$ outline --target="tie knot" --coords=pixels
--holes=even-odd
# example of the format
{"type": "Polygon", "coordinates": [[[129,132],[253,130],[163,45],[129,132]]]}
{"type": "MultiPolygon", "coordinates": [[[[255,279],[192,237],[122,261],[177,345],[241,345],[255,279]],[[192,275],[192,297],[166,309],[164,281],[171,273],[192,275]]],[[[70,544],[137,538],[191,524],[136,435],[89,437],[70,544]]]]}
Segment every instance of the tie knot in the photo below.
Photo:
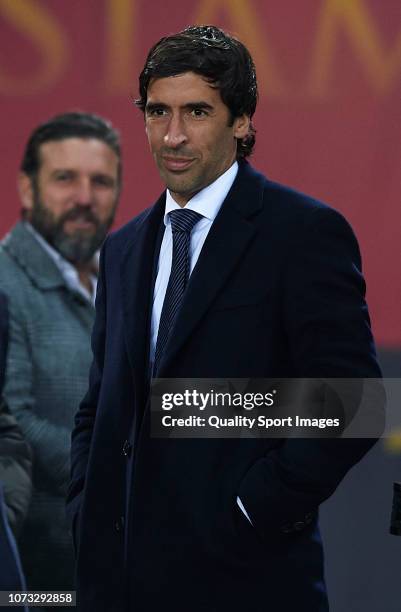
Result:
{"type": "Polygon", "coordinates": [[[172,229],[172,233],[178,232],[182,232],[190,234],[195,224],[204,216],[192,210],[183,208],[185,209],[179,210],[174,210],[169,213],[172,229]]]}

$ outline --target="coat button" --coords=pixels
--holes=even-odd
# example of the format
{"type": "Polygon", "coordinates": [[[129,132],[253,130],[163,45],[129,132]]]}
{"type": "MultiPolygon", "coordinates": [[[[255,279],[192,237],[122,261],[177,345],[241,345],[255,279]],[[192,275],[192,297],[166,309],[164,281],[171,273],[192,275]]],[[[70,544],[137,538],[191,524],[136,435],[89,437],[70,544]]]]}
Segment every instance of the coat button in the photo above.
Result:
{"type": "Polygon", "coordinates": [[[303,530],[305,526],[305,522],[303,521],[297,521],[299,522],[294,523],[293,527],[295,531],[301,531],[303,530]]]}
{"type": "Polygon", "coordinates": [[[131,443],[127,440],[125,440],[125,441],[122,448],[122,452],[125,457],[130,457],[132,451],[132,447],[131,443]]]}
{"type": "Polygon", "coordinates": [[[124,518],[125,517],[121,516],[116,521],[114,526],[116,531],[118,532],[122,532],[124,528],[124,518]]]}

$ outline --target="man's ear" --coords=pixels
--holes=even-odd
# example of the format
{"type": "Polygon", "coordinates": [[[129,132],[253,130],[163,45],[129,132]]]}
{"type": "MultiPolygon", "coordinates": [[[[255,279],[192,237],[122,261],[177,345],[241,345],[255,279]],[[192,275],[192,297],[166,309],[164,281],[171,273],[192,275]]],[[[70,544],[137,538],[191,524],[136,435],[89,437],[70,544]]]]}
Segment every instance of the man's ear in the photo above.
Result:
{"type": "Polygon", "coordinates": [[[20,172],[18,176],[17,185],[22,207],[25,212],[29,214],[32,210],[34,202],[34,192],[31,178],[27,174],[20,172]]]}
{"type": "Polygon", "coordinates": [[[243,139],[248,135],[250,126],[250,117],[245,114],[235,118],[234,123],[234,137],[238,139],[243,139]]]}

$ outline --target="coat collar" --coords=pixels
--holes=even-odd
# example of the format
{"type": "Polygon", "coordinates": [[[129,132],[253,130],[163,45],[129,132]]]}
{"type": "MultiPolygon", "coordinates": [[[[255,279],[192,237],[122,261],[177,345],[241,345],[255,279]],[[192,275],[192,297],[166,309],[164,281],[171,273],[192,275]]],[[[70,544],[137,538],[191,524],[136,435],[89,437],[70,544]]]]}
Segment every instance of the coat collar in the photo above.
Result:
{"type": "Polygon", "coordinates": [[[23,222],[18,222],[2,242],[2,246],[24,271],[36,286],[43,290],[51,289],[66,285],[60,271],[54,262],[35,238],[33,234],[26,228],[23,222]]]}

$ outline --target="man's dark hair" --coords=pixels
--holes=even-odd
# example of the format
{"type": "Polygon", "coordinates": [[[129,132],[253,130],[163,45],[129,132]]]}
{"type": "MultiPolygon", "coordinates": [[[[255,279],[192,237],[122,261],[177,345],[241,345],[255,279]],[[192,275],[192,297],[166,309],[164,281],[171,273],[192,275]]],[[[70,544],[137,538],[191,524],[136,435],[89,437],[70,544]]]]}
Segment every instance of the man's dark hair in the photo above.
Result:
{"type": "MultiPolygon", "coordinates": [[[[135,103],[141,110],[145,111],[148,87],[152,79],[174,76],[188,72],[193,72],[203,77],[212,85],[219,89],[221,98],[231,113],[231,121],[245,114],[252,118],[256,108],[258,94],[255,67],[250,53],[240,41],[215,26],[207,25],[203,26],[191,26],[178,33],[161,39],[151,49],[139,78],[139,87],[140,97],[135,103]]],[[[255,130],[251,122],[248,136],[237,141],[237,159],[244,158],[252,153],[255,142],[255,130]]]]}
{"type": "Polygon", "coordinates": [[[28,140],[20,167],[21,172],[27,174],[35,184],[40,165],[40,146],[46,142],[53,141],[58,141],[74,137],[86,139],[95,138],[102,141],[110,147],[116,154],[118,158],[118,176],[119,184],[121,181],[121,156],[120,137],[118,131],[114,128],[110,122],[101,117],[94,114],[77,111],[62,114],[55,116],[35,129],[28,140]]]}

